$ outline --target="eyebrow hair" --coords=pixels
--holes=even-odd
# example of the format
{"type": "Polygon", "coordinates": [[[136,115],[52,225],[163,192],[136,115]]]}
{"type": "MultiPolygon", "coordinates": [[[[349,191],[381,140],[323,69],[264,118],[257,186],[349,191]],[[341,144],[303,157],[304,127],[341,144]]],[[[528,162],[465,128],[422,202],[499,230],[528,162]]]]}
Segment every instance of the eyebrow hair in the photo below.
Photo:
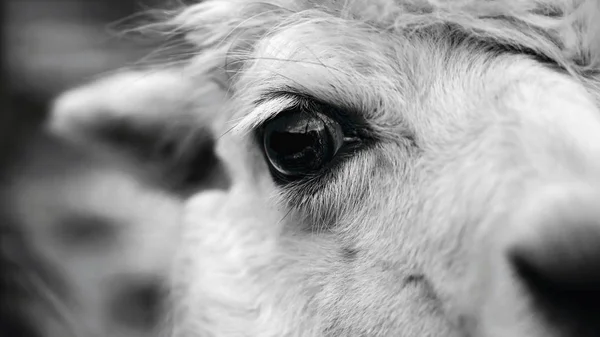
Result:
{"type": "Polygon", "coordinates": [[[248,132],[256,128],[263,123],[279,114],[281,112],[302,103],[301,102],[301,98],[297,95],[293,93],[280,91],[281,92],[272,92],[264,95],[259,99],[254,101],[255,108],[250,113],[243,117],[233,128],[233,132],[240,133],[248,132]]]}
{"type": "MultiPolygon", "coordinates": [[[[234,133],[243,133],[250,132],[282,112],[299,106],[304,105],[311,101],[319,103],[330,104],[347,109],[351,111],[356,111],[356,108],[347,102],[327,102],[314,96],[298,90],[292,87],[286,86],[282,88],[268,88],[256,99],[251,102],[251,111],[243,116],[239,117],[231,129],[234,133]]],[[[499,43],[498,41],[488,40],[471,36],[465,32],[456,32],[446,36],[446,40],[454,43],[473,48],[483,56],[487,54],[490,57],[494,58],[504,54],[518,54],[527,55],[543,63],[551,64],[550,60],[524,47],[499,43]]],[[[459,48],[454,46],[455,49],[459,48]]]]}

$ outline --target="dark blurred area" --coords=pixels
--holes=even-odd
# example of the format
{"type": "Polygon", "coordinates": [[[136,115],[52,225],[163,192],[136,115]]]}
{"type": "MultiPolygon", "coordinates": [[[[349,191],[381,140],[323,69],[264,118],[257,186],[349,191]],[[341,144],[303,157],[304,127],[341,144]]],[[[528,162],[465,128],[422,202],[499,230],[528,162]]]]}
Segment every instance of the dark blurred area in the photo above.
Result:
{"type": "Polygon", "coordinates": [[[137,62],[155,46],[149,40],[136,39],[124,32],[141,14],[160,5],[160,0],[4,0],[3,34],[5,74],[3,78],[5,90],[14,109],[37,115],[44,110],[51,99],[62,91],[91,79],[96,75],[137,62]]]}

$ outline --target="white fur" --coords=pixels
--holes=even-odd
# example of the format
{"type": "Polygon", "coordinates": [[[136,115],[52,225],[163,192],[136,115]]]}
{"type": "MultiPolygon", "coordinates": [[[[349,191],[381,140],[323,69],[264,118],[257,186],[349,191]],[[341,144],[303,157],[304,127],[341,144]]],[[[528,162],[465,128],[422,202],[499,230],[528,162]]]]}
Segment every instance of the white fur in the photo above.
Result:
{"type": "Polygon", "coordinates": [[[232,180],[228,191],[198,191],[184,203],[182,237],[172,274],[172,311],[164,332],[172,337],[241,336],[479,336],[483,337],[552,336],[556,327],[544,319],[506,257],[510,245],[528,225],[515,216],[545,207],[529,207],[549,185],[569,192],[573,183],[596,192],[600,169],[600,81],[599,4],[594,0],[470,0],[274,1],[210,0],[186,7],[167,24],[188,31],[188,39],[197,45],[199,53],[182,68],[182,79],[159,72],[139,86],[130,86],[133,102],[114,92],[121,78],[107,85],[100,83],[63,97],[54,116],[59,134],[70,133],[79,128],[94,128],[95,118],[113,118],[121,113],[143,123],[157,123],[186,115],[199,115],[198,129],[208,124],[218,133],[217,152],[232,180]],[[294,102],[294,98],[279,98],[269,94],[282,91],[302,94],[361,116],[369,125],[376,142],[346,158],[315,187],[275,184],[259,147],[253,138],[255,129],[294,102]],[[157,101],[175,102],[174,114],[148,113],[145,108],[157,101]],[[87,98],[113,106],[116,113],[109,117],[87,98]],[[522,52],[525,48],[554,63],[553,68],[522,52]],[[179,106],[190,99],[212,104],[192,104],[192,109],[179,106]],[[493,51],[494,44],[515,49],[511,52],[493,51]],[[227,99],[218,103],[206,97],[213,94],[227,99]]]}

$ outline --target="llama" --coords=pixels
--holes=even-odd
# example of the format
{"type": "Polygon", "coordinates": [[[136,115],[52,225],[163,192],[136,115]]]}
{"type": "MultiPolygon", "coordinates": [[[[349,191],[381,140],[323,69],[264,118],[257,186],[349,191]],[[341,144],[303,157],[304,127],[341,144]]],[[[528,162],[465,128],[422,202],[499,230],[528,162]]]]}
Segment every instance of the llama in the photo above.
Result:
{"type": "MultiPolygon", "coordinates": [[[[600,167],[600,42],[600,6],[596,0],[325,0],[208,0],[184,7],[167,22],[198,48],[191,59],[174,66],[126,72],[73,90],[58,99],[48,126],[49,132],[85,149],[110,148],[145,172],[162,172],[147,181],[148,186],[172,177],[171,172],[201,172],[195,180],[183,179],[184,191],[159,183],[176,211],[155,225],[167,224],[172,247],[162,253],[168,273],[166,308],[153,334],[174,337],[234,336],[418,336],[543,337],[597,336],[600,328],[593,314],[598,308],[600,218],[598,174],[600,167]],[[165,139],[173,141],[167,159],[150,155],[165,139]]],[[[29,196],[16,203],[25,210],[29,196]]],[[[55,262],[69,267],[69,260],[55,262]]]]}

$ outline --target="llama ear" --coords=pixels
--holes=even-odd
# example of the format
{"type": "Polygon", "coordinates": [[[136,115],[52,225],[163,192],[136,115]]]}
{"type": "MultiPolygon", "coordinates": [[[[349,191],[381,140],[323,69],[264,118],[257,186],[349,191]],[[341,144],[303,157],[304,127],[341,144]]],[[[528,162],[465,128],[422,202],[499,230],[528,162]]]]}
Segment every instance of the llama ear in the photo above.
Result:
{"type": "Polygon", "coordinates": [[[136,163],[149,168],[152,173],[157,173],[169,187],[181,190],[203,186],[207,183],[221,185],[226,182],[224,177],[214,175],[216,166],[221,165],[214,152],[215,142],[214,135],[222,129],[224,117],[220,112],[227,94],[221,86],[207,76],[205,81],[189,78],[182,71],[173,69],[146,71],[130,71],[112,75],[67,92],[56,100],[48,122],[50,132],[75,143],[106,147],[121,153],[136,163]]]}
{"type": "Polygon", "coordinates": [[[53,132],[68,137],[93,137],[104,127],[113,123],[134,123],[142,127],[158,124],[187,123],[210,125],[217,116],[212,107],[221,103],[225,93],[219,85],[208,78],[204,81],[190,78],[180,69],[170,69],[166,70],[128,71],[111,75],[68,91],[57,98],[54,102],[47,127],[53,132]]]}

